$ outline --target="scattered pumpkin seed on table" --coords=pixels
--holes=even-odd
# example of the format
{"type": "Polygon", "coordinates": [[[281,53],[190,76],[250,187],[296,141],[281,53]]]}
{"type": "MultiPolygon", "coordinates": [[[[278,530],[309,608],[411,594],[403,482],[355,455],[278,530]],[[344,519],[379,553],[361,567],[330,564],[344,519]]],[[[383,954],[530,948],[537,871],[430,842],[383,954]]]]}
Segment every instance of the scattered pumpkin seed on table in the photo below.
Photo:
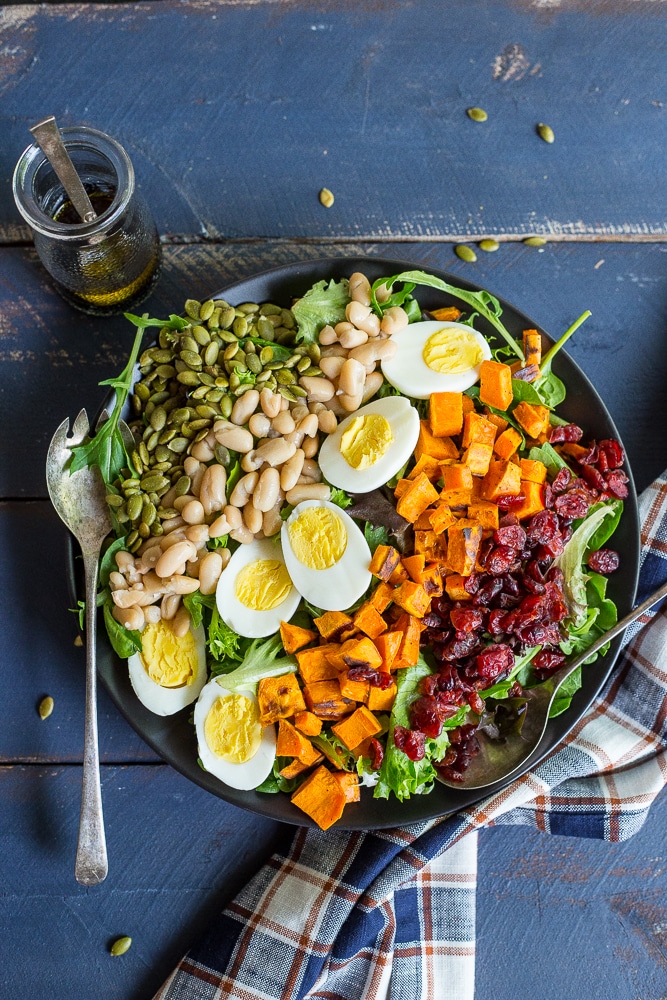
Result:
{"type": "Polygon", "coordinates": [[[455,245],[454,250],[457,256],[464,261],[472,263],[478,259],[473,249],[466,245],[455,245]]]}
{"type": "Polygon", "coordinates": [[[537,128],[537,133],[543,141],[550,144],[554,142],[555,136],[553,129],[545,123],[538,123],[537,128]]]}
{"type": "Polygon", "coordinates": [[[547,240],[541,237],[537,236],[527,237],[523,242],[526,245],[533,247],[541,247],[546,246],[547,240]]]}
{"type": "Polygon", "coordinates": [[[123,936],[114,941],[110,948],[110,956],[117,957],[126,953],[129,949],[132,943],[132,938],[128,936],[123,936]]]}
{"type": "Polygon", "coordinates": [[[484,239],[478,244],[480,249],[485,252],[494,252],[498,250],[500,245],[495,239],[484,239]]]}
{"type": "Polygon", "coordinates": [[[476,122],[484,122],[488,120],[488,115],[482,108],[476,107],[472,107],[467,109],[466,113],[470,119],[476,122]]]}
{"type": "Polygon", "coordinates": [[[319,193],[319,199],[321,203],[325,208],[329,208],[333,206],[334,202],[334,196],[332,192],[327,188],[322,188],[319,193]]]}
{"type": "Polygon", "coordinates": [[[52,714],[54,706],[54,701],[52,697],[46,695],[40,702],[38,708],[38,712],[41,719],[44,720],[48,718],[52,714]]]}

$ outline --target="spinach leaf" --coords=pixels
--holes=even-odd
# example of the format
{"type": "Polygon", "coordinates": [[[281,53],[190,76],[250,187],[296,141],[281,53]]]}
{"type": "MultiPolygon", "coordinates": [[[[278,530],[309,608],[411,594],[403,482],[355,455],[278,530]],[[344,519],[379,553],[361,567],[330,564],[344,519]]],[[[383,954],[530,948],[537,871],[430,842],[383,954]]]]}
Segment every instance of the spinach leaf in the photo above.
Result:
{"type": "Polygon", "coordinates": [[[565,332],[561,337],[549,350],[542,359],[540,365],[540,371],[542,376],[550,374],[552,361],[555,356],[574,333],[591,315],[590,311],[586,310],[565,332]]]}
{"type": "Polygon", "coordinates": [[[553,478],[561,468],[570,468],[557,451],[547,442],[540,446],[531,448],[528,456],[530,460],[542,462],[546,467],[549,475],[553,478]]]}
{"type": "Polygon", "coordinates": [[[140,652],[142,648],[140,632],[128,630],[113,618],[111,599],[104,603],[103,609],[104,621],[109,639],[113,649],[120,658],[126,659],[136,652],[140,652]]]}
{"type": "Polygon", "coordinates": [[[561,404],[566,396],[566,389],[564,383],[552,372],[548,372],[545,376],[541,376],[532,383],[536,390],[543,405],[552,409],[561,404]]]}

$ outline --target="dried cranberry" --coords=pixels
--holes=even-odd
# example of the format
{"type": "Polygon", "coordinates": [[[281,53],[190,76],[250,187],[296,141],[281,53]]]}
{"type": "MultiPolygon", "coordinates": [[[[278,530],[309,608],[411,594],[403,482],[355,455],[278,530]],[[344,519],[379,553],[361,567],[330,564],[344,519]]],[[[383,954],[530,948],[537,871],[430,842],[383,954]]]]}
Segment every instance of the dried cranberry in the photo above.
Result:
{"type": "Polygon", "coordinates": [[[588,566],[597,573],[607,574],[613,572],[618,568],[620,560],[618,553],[613,550],[603,548],[589,554],[587,561],[588,566]]]}
{"type": "Polygon", "coordinates": [[[526,531],[518,524],[499,527],[494,533],[494,539],[497,544],[513,549],[521,550],[526,542],[526,531]]]}
{"type": "Polygon", "coordinates": [[[493,609],[489,614],[487,626],[488,632],[492,635],[501,635],[504,630],[502,623],[505,617],[505,612],[501,609],[493,609]]]}
{"type": "Polygon", "coordinates": [[[423,732],[418,732],[396,725],[393,733],[395,746],[399,749],[403,751],[410,760],[415,761],[421,760],[425,755],[425,736],[423,732]]]}
{"type": "Polygon", "coordinates": [[[496,545],[487,556],[484,563],[486,571],[493,576],[497,576],[508,573],[517,562],[517,555],[516,550],[505,545],[496,545]]]}
{"type": "Polygon", "coordinates": [[[538,622],[534,622],[523,627],[515,629],[515,633],[522,643],[527,646],[540,645],[558,645],[562,638],[557,624],[543,624],[538,622]]]}
{"type": "Polygon", "coordinates": [[[628,478],[621,470],[614,470],[607,473],[606,478],[606,486],[608,491],[618,498],[623,499],[628,496],[628,489],[626,485],[628,478]]]}
{"type": "Polygon", "coordinates": [[[472,736],[476,727],[472,724],[468,723],[451,730],[449,734],[450,743],[454,745],[461,745],[466,743],[468,739],[472,736]]]}
{"type": "Polygon", "coordinates": [[[570,443],[575,443],[579,441],[583,435],[583,430],[575,424],[553,426],[548,433],[548,439],[549,443],[559,443],[563,442],[570,443]]]}
{"type": "Polygon", "coordinates": [[[467,594],[474,595],[479,588],[480,584],[479,574],[474,571],[468,576],[463,579],[463,587],[467,594]]]}
{"type": "Polygon", "coordinates": [[[419,684],[419,690],[423,695],[430,696],[434,695],[438,689],[438,674],[431,674],[422,678],[419,684]]]}
{"type": "Polygon", "coordinates": [[[504,495],[496,498],[495,502],[500,510],[509,510],[514,506],[518,506],[526,501],[525,495],[521,494],[515,495],[504,495]]]}
{"type": "Polygon", "coordinates": [[[512,698],[517,697],[521,697],[523,693],[523,689],[521,685],[518,681],[515,681],[508,690],[508,697],[512,698]]]}
{"type": "Polygon", "coordinates": [[[517,580],[515,577],[508,573],[501,578],[503,592],[511,595],[517,597],[521,595],[521,589],[517,580]]]}
{"type": "Polygon", "coordinates": [[[476,691],[472,691],[468,698],[468,703],[472,711],[478,715],[482,714],[484,710],[484,701],[476,691]]]}
{"type": "Polygon", "coordinates": [[[582,465],[582,475],[588,484],[599,490],[604,490],[606,485],[605,480],[601,474],[600,471],[591,465],[582,465]]]}
{"type": "Polygon", "coordinates": [[[502,581],[498,578],[493,577],[480,586],[478,591],[473,598],[473,605],[478,606],[489,606],[502,589],[502,581]]]}
{"type": "Polygon", "coordinates": [[[578,460],[582,464],[589,464],[593,465],[597,463],[599,451],[598,447],[595,441],[593,441],[590,446],[587,452],[581,455],[578,460]]]}
{"type": "Polygon", "coordinates": [[[442,721],[439,715],[437,705],[436,698],[424,696],[417,699],[410,707],[410,719],[413,730],[417,730],[431,738],[437,738],[442,730],[442,721]]]}
{"type": "Polygon", "coordinates": [[[455,609],[450,612],[451,623],[457,632],[468,633],[478,630],[483,626],[484,621],[484,617],[482,612],[476,608],[470,608],[466,609],[455,609]]]}
{"type": "Polygon", "coordinates": [[[391,686],[393,682],[391,674],[366,666],[358,666],[348,668],[348,678],[351,680],[364,680],[368,681],[370,686],[384,690],[391,686]]]}
{"type": "Polygon", "coordinates": [[[604,454],[608,469],[614,469],[618,468],[623,464],[625,457],[622,447],[618,441],[614,439],[606,439],[599,442],[598,446],[601,454],[604,454]]]}
{"type": "Polygon", "coordinates": [[[552,511],[546,510],[542,510],[535,514],[528,523],[527,530],[527,537],[529,542],[533,544],[546,544],[558,533],[559,527],[559,523],[556,516],[552,511]]]}
{"type": "Polygon", "coordinates": [[[545,483],[543,487],[543,501],[545,508],[550,509],[553,507],[554,493],[549,483],[545,483]]]}
{"type": "Polygon", "coordinates": [[[551,567],[546,574],[546,580],[553,584],[561,591],[564,580],[564,572],[558,567],[551,567]]]}
{"type": "Polygon", "coordinates": [[[565,661],[566,657],[561,653],[549,650],[541,650],[533,660],[532,662],[539,680],[544,680],[560,668],[565,661]]]}
{"type": "Polygon", "coordinates": [[[380,769],[382,763],[384,758],[384,750],[381,743],[374,737],[370,741],[369,746],[371,765],[372,769],[376,771],[380,769]]]}
{"type": "Polygon", "coordinates": [[[554,501],[554,507],[559,516],[572,520],[586,516],[589,506],[589,501],[586,495],[581,491],[577,490],[573,490],[556,497],[554,501]]]}
{"type": "Polygon", "coordinates": [[[460,690],[456,692],[440,692],[435,696],[439,718],[444,721],[456,715],[460,708],[466,701],[469,694],[469,686],[466,684],[466,691],[460,690]]]}
{"type": "Polygon", "coordinates": [[[565,491],[572,478],[571,471],[566,467],[562,467],[559,471],[551,484],[551,488],[555,494],[565,491]]]}
{"type": "Polygon", "coordinates": [[[502,675],[509,672],[514,664],[514,655],[511,649],[506,644],[497,644],[487,648],[477,655],[475,659],[477,674],[482,678],[492,682],[502,675]]]}
{"type": "Polygon", "coordinates": [[[515,514],[510,512],[502,515],[499,519],[499,526],[501,528],[519,524],[519,520],[515,514]]]}
{"type": "Polygon", "coordinates": [[[564,543],[560,534],[556,534],[551,540],[537,547],[536,557],[539,562],[549,562],[561,555],[564,549],[564,543]]]}

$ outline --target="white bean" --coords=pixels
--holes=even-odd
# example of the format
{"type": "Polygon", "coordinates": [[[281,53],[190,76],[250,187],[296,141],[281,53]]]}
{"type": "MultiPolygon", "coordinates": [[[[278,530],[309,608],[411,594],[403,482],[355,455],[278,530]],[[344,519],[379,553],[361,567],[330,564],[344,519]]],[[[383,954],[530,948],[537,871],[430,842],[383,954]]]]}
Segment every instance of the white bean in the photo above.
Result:
{"type": "Polygon", "coordinates": [[[224,509],[223,513],[229,523],[231,530],[240,527],[242,523],[242,516],[241,511],[238,507],[228,504],[224,509]]]}
{"type": "Polygon", "coordinates": [[[259,404],[260,394],[256,389],[248,389],[242,396],[238,397],[233,406],[230,417],[231,422],[237,425],[244,425],[255,412],[259,404]]]}
{"type": "Polygon", "coordinates": [[[368,304],[363,304],[357,300],[353,300],[347,304],[345,312],[348,322],[356,326],[367,318],[371,313],[370,301],[368,304]]]}
{"type": "Polygon", "coordinates": [[[314,458],[319,449],[319,440],[316,434],[313,438],[306,437],[302,444],[302,448],[307,459],[314,458]]]}
{"type": "Polygon", "coordinates": [[[163,553],[155,567],[155,572],[158,577],[165,578],[173,576],[179,567],[189,559],[196,557],[196,549],[192,542],[185,540],[175,544],[170,547],[163,553]]]}
{"type": "Polygon", "coordinates": [[[182,526],[174,530],[173,532],[160,536],[158,543],[160,548],[163,552],[178,542],[185,540],[185,531],[187,527],[183,521],[182,526]]]}
{"type": "Polygon", "coordinates": [[[185,538],[190,541],[198,547],[206,543],[210,536],[208,524],[193,524],[185,530],[185,538]]]}
{"type": "Polygon", "coordinates": [[[242,456],[241,463],[241,467],[244,472],[251,472],[259,470],[263,462],[262,458],[257,456],[257,451],[254,449],[242,456]]]}
{"type": "Polygon", "coordinates": [[[342,367],[346,359],[346,356],[331,356],[321,358],[319,365],[320,368],[326,377],[330,380],[334,380],[338,378],[342,367]]]}
{"type": "Polygon", "coordinates": [[[305,436],[312,438],[317,434],[318,426],[317,415],[308,413],[299,422],[297,426],[297,430],[302,431],[305,436]]]}
{"type": "Polygon", "coordinates": [[[257,449],[257,455],[262,457],[262,461],[273,467],[281,465],[286,461],[293,456],[296,450],[296,444],[290,442],[281,437],[260,443],[257,449]]]}
{"type": "Polygon", "coordinates": [[[289,411],[283,411],[276,416],[272,421],[272,428],[277,431],[280,435],[285,435],[291,433],[295,428],[295,423],[294,419],[289,411]]]}
{"type": "Polygon", "coordinates": [[[187,456],[184,461],[183,465],[184,469],[184,474],[191,478],[192,478],[201,467],[201,463],[197,459],[192,456],[187,456]]]}
{"type": "Polygon", "coordinates": [[[362,392],[366,376],[366,372],[364,366],[352,358],[348,358],[342,366],[339,379],[339,387],[342,393],[350,396],[354,396],[362,392]]]}
{"type": "Polygon", "coordinates": [[[112,590],[128,589],[128,583],[126,577],[121,573],[117,571],[112,571],[109,575],[109,583],[112,590]]]}
{"type": "Polygon", "coordinates": [[[185,606],[181,606],[172,620],[171,629],[174,635],[178,638],[183,638],[189,630],[191,620],[189,612],[185,606]]]}
{"type": "Polygon", "coordinates": [[[314,480],[312,481],[320,482],[322,477],[321,471],[318,463],[311,459],[305,458],[301,474],[309,476],[314,480]]]}
{"type": "Polygon", "coordinates": [[[254,533],[250,531],[244,524],[230,532],[230,537],[234,540],[239,542],[242,544],[248,544],[254,540],[254,533]]]}
{"type": "Polygon", "coordinates": [[[355,411],[361,406],[362,400],[362,393],[352,395],[348,394],[342,394],[337,397],[343,409],[347,414],[355,411]]]}
{"type": "Polygon", "coordinates": [[[383,304],[389,298],[392,293],[393,285],[382,284],[377,287],[375,294],[378,303],[383,304]]]}
{"type": "Polygon", "coordinates": [[[380,326],[381,331],[389,335],[396,333],[405,328],[408,324],[408,318],[407,314],[403,308],[399,306],[395,306],[387,309],[383,316],[380,326]]]}
{"type": "Polygon", "coordinates": [[[235,486],[230,498],[230,503],[234,506],[240,508],[244,507],[255,488],[259,477],[257,472],[253,471],[242,477],[235,486]]]}
{"type": "Polygon", "coordinates": [[[124,609],[128,609],[134,607],[141,607],[149,605],[153,603],[157,595],[150,591],[131,589],[129,590],[120,590],[112,592],[112,599],[116,607],[124,609]]]}
{"type": "Polygon", "coordinates": [[[261,408],[265,415],[271,419],[277,416],[281,408],[282,397],[278,394],[274,394],[270,389],[266,388],[261,390],[260,395],[260,402],[261,408]]]}
{"type": "Polygon", "coordinates": [[[166,509],[173,506],[173,503],[177,495],[175,486],[172,486],[165,494],[161,496],[160,501],[161,506],[166,509]]]}
{"type": "Polygon", "coordinates": [[[231,531],[231,526],[225,514],[222,514],[213,521],[209,527],[209,537],[212,538],[220,537],[227,534],[231,531]]]}
{"type": "Polygon", "coordinates": [[[294,429],[290,434],[286,435],[284,440],[293,445],[297,448],[301,447],[303,440],[305,436],[303,431],[294,429]]]}
{"type": "Polygon", "coordinates": [[[389,339],[383,340],[372,340],[350,352],[350,357],[358,361],[365,366],[374,365],[378,361],[391,359],[395,354],[398,348],[397,343],[389,339]]]}
{"type": "Polygon", "coordinates": [[[270,537],[280,531],[283,523],[280,515],[280,511],[284,500],[281,498],[274,507],[263,515],[262,530],[265,537],[270,537]]]}
{"type": "Polygon", "coordinates": [[[295,486],[299,478],[305,457],[304,451],[298,448],[295,453],[282,467],[280,471],[280,486],[284,492],[287,492],[295,486]]]}
{"type": "Polygon", "coordinates": [[[340,343],[346,350],[350,350],[364,344],[368,341],[368,335],[365,331],[354,328],[351,329],[340,336],[340,343]]]}
{"type": "Polygon", "coordinates": [[[296,505],[305,500],[315,499],[316,500],[328,500],[330,497],[330,489],[326,484],[318,483],[314,483],[311,485],[297,485],[292,490],[288,491],[285,498],[290,505],[296,505]]]}
{"type": "Polygon", "coordinates": [[[248,452],[252,449],[254,444],[253,435],[246,428],[234,426],[234,428],[217,431],[216,436],[218,443],[231,450],[244,454],[248,452]]]}
{"type": "Polygon", "coordinates": [[[125,550],[120,550],[115,553],[115,561],[119,571],[124,573],[129,569],[134,567],[135,559],[133,555],[125,550]]]}
{"type": "Polygon", "coordinates": [[[265,413],[254,413],[250,418],[248,425],[250,432],[257,438],[262,438],[267,436],[269,431],[271,428],[271,422],[265,413]]]}
{"type": "Polygon", "coordinates": [[[341,336],[355,329],[354,325],[347,321],[343,321],[336,324],[334,329],[337,337],[339,342],[341,337],[341,336]]]}
{"type": "Polygon", "coordinates": [[[308,415],[310,411],[308,404],[302,403],[293,403],[291,406],[291,414],[295,422],[295,424],[308,415]]]}
{"type": "Polygon", "coordinates": [[[262,511],[255,508],[252,501],[249,501],[243,509],[243,518],[245,527],[254,535],[262,529],[262,511]]]}
{"type": "Polygon", "coordinates": [[[181,512],[183,519],[187,524],[196,525],[203,523],[205,519],[205,511],[201,502],[194,498],[182,507],[181,512]]]}
{"type": "Polygon", "coordinates": [[[225,488],[226,484],[226,470],[222,465],[214,464],[205,469],[201,483],[199,497],[206,518],[216,511],[222,510],[226,502],[225,488]]]}
{"type": "Polygon", "coordinates": [[[321,345],[328,345],[333,344],[338,339],[335,330],[329,325],[325,325],[322,329],[319,334],[318,340],[321,345]]]}
{"type": "Polygon", "coordinates": [[[375,313],[371,312],[365,320],[359,322],[358,327],[365,332],[366,332],[369,337],[374,338],[378,336],[380,332],[380,319],[375,313]]]}
{"type": "Polygon", "coordinates": [[[121,608],[115,606],[112,610],[112,617],[128,630],[139,630],[143,627],[145,619],[145,612],[139,607],[121,608]]]}
{"type": "MultiPolygon", "coordinates": [[[[159,541],[155,540],[156,543],[145,549],[142,553],[137,565],[138,570],[143,574],[154,568],[162,553],[159,541]]],[[[174,537],[173,535],[168,535],[169,538],[174,537]]]]}
{"type": "Polygon", "coordinates": [[[317,376],[303,376],[299,379],[299,383],[307,393],[307,397],[310,402],[323,402],[331,398],[335,392],[335,386],[329,379],[317,376]]]}
{"type": "Polygon", "coordinates": [[[262,472],[253,494],[252,501],[253,506],[264,514],[276,504],[281,486],[281,475],[277,468],[268,467],[262,472]]]}
{"type": "Polygon", "coordinates": [[[349,292],[351,299],[365,306],[370,306],[371,287],[368,279],[362,272],[354,272],[349,279],[349,292]]]}
{"type": "Polygon", "coordinates": [[[335,432],[337,425],[337,419],[335,414],[330,409],[324,409],[318,413],[318,422],[319,430],[323,433],[329,434],[335,432]]]}
{"type": "Polygon", "coordinates": [[[383,377],[381,372],[373,372],[367,376],[363,390],[361,400],[361,406],[369,400],[378,392],[383,382],[383,377]]]}
{"type": "Polygon", "coordinates": [[[344,358],[347,356],[347,351],[338,343],[336,343],[327,347],[323,348],[320,360],[327,357],[336,357],[340,356],[344,358]]]}
{"type": "Polygon", "coordinates": [[[177,594],[167,594],[162,600],[160,607],[162,620],[172,620],[179,608],[181,603],[181,596],[177,594]]]}
{"type": "Polygon", "coordinates": [[[191,493],[187,493],[175,498],[173,505],[174,509],[181,513],[184,508],[191,502],[197,498],[191,493]]]}
{"type": "Polygon", "coordinates": [[[161,617],[160,607],[156,605],[149,605],[144,610],[144,617],[147,624],[155,624],[160,621],[161,617]]]}
{"type": "Polygon", "coordinates": [[[199,580],[181,574],[177,574],[170,577],[168,582],[169,592],[180,595],[192,593],[199,588],[199,580]]]}
{"type": "Polygon", "coordinates": [[[191,479],[191,493],[198,497],[200,492],[201,483],[207,467],[207,466],[201,463],[191,479]]]}
{"type": "Polygon", "coordinates": [[[221,555],[219,551],[211,551],[200,561],[199,570],[199,574],[200,592],[204,595],[209,595],[214,593],[223,568],[221,555]]]}
{"type": "Polygon", "coordinates": [[[192,445],[190,453],[193,457],[202,462],[210,462],[214,457],[214,451],[204,439],[192,445]]]}

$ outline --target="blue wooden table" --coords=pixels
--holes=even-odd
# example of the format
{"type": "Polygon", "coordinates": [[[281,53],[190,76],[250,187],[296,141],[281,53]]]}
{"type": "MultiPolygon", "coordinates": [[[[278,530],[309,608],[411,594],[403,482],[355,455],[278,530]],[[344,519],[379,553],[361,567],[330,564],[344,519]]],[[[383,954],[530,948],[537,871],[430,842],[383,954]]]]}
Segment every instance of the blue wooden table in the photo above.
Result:
{"type": "MultiPolygon", "coordinates": [[[[3,421],[0,508],[3,609],[0,718],[0,999],[44,998],[141,1000],[150,997],[191,941],[290,830],[230,806],[193,785],[159,760],[100,692],[100,738],[110,874],[103,885],[85,890],[72,878],[81,780],[84,660],[65,582],[66,536],[45,495],[44,461],[50,435],[63,417],[100,404],[99,381],[119,371],[133,335],[123,318],[93,319],[72,311],[51,289],[11,198],[11,174],[35,121],[53,112],[61,124],[87,123],[111,133],[127,148],[163,239],[164,275],[145,308],[155,315],[179,311],[186,297],[204,297],[231,281],[282,263],[338,254],[400,257],[424,268],[441,267],[498,293],[557,335],[587,307],[594,313],[569,348],[605,399],[622,435],[639,490],[667,467],[664,403],[667,374],[667,263],[664,160],[665,4],[651,0],[448,0],[379,0],[371,5],[345,0],[156,0],[147,3],[12,5],[0,7],[0,389],[3,421]],[[452,247],[489,236],[501,243],[498,251],[464,264],[452,247]],[[126,933],[135,941],[125,957],[110,959],[109,942],[126,933]],[[53,715],[42,722],[35,707],[46,693],[56,701],[53,715]],[[326,185],[336,196],[332,209],[321,206],[317,192],[326,185]],[[536,132],[539,121],[554,128],[555,143],[545,143],[536,132]],[[470,106],[484,107],[489,120],[476,124],[465,113],[470,106]],[[532,233],[548,239],[541,251],[521,242],[532,233]]],[[[497,1000],[582,1000],[663,1000],[667,995],[667,798],[661,796],[640,833],[623,845],[545,837],[513,827],[486,831],[479,840],[477,996],[497,1000]]]]}

